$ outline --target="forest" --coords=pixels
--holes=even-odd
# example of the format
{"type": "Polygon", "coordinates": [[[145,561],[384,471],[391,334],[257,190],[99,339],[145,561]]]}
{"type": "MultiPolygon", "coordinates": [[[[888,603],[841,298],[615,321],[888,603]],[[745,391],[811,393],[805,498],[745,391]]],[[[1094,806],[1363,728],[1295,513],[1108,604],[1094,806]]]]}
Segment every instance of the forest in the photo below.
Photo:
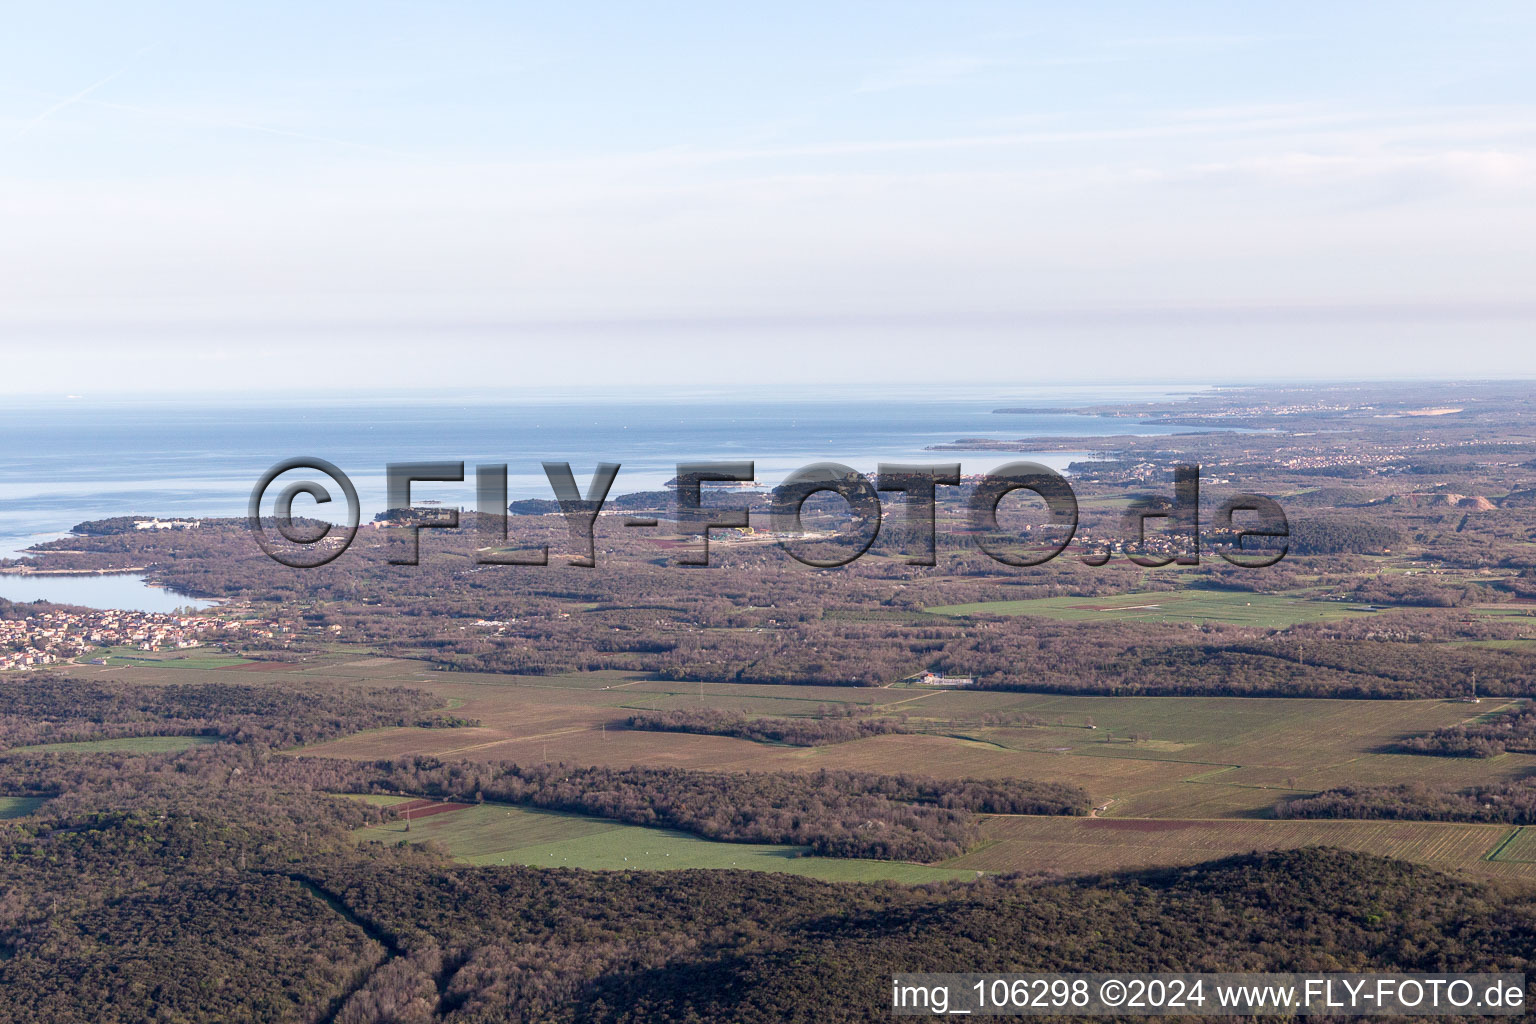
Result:
{"type": "Polygon", "coordinates": [[[1514,825],[1536,825],[1536,779],[1522,778],[1460,788],[1416,782],[1393,785],[1340,787],[1311,796],[1293,798],[1276,803],[1275,814],[1282,818],[1338,818],[1500,823],[1514,825]]]}
{"type": "Polygon", "coordinates": [[[0,750],[33,745],[138,736],[207,736],[235,742],[281,747],[321,741],[372,727],[431,724],[441,717],[427,713],[440,702],[427,691],[406,688],[326,687],[302,691],[284,686],[209,683],[165,686],[94,682],[38,673],[0,679],[0,750]]]}
{"type": "Polygon", "coordinates": [[[900,717],[880,717],[859,713],[850,707],[838,713],[823,707],[814,716],[788,717],[754,717],[712,709],[685,709],[635,714],[625,720],[625,727],[638,730],[728,736],[762,742],[812,747],[852,741],[872,736],[913,731],[900,717]]]}
{"type": "Polygon", "coordinates": [[[1400,744],[1401,750],[1411,753],[1445,756],[1487,758],[1509,751],[1530,752],[1536,749],[1536,708],[1528,703],[1519,708],[1471,723],[1442,728],[1425,735],[1407,737],[1400,744]]]}
{"type": "Polygon", "coordinates": [[[1019,779],[951,780],[845,771],[727,773],[651,767],[610,768],[549,764],[525,765],[491,762],[445,762],[426,757],[361,763],[306,758],[283,760],[270,770],[330,791],[399,793],[473,802],[484,800],[590,814],[638,825],[669,827],[716,840],[800,845],[817,855],[930,862],[957,855],[978,839],[978,814],[1087,814],[1089,796],[1076,786],[1019,779]]]}
{"type": "Polygon", "coordinates": [[[53,776],[61,793],[30,817],[0,824],[0,990],[0,1021],[337,1021],[349,1024],[488,1024],[509,1019],[627,1024],[728,1019],[746,1024],[885,1020],[891,970],[1065,971],[1156,970],[1530,970],[1536,949],[1536,902],[1525,889],[1497,889],[1381,858],[1321,849],[1239,857],[1193,867],[1082,878],[1003,877],[923,887],[823,883],[785,875],[730,871],[624,872],[461,867],[426,846],[352,845],[346,834],[381,811],[320,792],[297,777],[267,774],[267,762],[289,762],[250,745],[222,745],[176,755],[0,758],[0,778],[7,789],[28,774],[53,776]]]}

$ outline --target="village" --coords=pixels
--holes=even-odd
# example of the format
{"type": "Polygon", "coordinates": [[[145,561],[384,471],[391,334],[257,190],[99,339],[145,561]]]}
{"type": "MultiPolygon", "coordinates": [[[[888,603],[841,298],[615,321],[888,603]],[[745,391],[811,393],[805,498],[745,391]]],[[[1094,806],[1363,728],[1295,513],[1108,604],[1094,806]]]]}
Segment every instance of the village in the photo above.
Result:
{"type": "Polygon", "coordinates": [[[77,660],[105,648],[128,647],[145,652],[193,648],[238,638],[269,641],[296,629],[295,625],[261,620],[218,617],[202,614],[167,614],[124,610],[52,609],[22,618],[0,619],[0,670],[23,670],[77,660]]]}

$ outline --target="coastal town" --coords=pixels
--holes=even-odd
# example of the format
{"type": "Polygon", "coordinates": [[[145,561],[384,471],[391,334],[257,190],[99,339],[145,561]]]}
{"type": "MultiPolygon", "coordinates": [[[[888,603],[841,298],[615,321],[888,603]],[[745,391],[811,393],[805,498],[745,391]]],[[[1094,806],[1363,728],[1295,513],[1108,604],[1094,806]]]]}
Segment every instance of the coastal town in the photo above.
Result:
{"type": "MultiPolygon", "coordinates": [[[[188,649],[240,639],[269,643],[297,630],[295,624],[197,614],[156,613],[124,610],[69,609],[56,607],[19,618],[0,618],[0,671],[31,669],[70,661],[101,659],[109,649],[120,648],[149,651],[188,649]]],[[[27,609],[25,605],[12,605],[13,614],[27,609]]]]}

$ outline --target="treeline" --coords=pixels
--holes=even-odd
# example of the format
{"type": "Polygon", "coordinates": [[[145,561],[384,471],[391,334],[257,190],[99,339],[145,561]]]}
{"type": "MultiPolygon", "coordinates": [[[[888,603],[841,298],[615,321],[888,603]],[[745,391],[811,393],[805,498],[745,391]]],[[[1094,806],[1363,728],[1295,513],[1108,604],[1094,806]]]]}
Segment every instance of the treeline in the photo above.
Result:
{"type": "Polygon", "coordinates": [[[1401,532],[1391,524],[1373,520],[1357,513],[1349,515],[1324,515],[1312,514],[1301,517],[1291,525],[1290,550],[1296,554],[1311,555],[1346,553],[1365,554],[1382,554],[1401,547],[1403,539],[1401,532]]]}
{"type": "Polygon", "coordinates": [[[1283,696],[1410,699],[1464,695],[1475,673],[1479,691],[1493,697],[1529,694],[1536,671],[1536,651],[1439,644],[1444,628],[1422,629],[1384,615],[1368,618],[1369,631],[1295,629],[1278,632],[1219,626],[1057,622],[1014,615],[937,621],[853,616],[717,629],[679,626],[650,609],[595,610],[556,620],[519,621],[516,638],[451,638],[424,647],[428,658],[459,669],[529,674],[606,669],[654,672],[662,678],[682,682],[700,679],[753,684],[884,685],[922,670],[975,677],[980,688],[1073,694],[1283,696]]]}
{"type": "Polygon", "coordinates": [[[848,712],[817,717],[755,717],[714,709],[697,709],[642,713],[630,716],[625,723],[628,728],[639,730],[726,736],[761,742],[811,747],[840,743],[885,734],[914,732],[905,721],[896,718],[861,715],[848,712]]]}
{"type": "Polygon", "coordinates": [[[977,814],[1086,814],[1088,795],[1076,786],[1020,780],[942,780],[910,775],[885,775],[849,771],[720,773],[667,768],[576,767],[564,764],[469,763],[419,758],[361,764],[323,759],[287,759],[273,768],[285,779],[335,791],[406,793],[462,801],[493,801],[594,815],[640,825],[672,828],[723,841],[801,845],[822,856],[923,861],[930,862],[958,855],[979,838],[977,814]]]}
{"type": "Polygon", "coordinates": [[[14,602],[0,597],[0,620],[21,620],[35,616],[41,613],[67,609],[69,606],[42,601],[32,602],[14,602]]]}
{"type": "Polygon", "coordinates": [[[388,726],[468,723],[457,719],[443,720],[421,714],[442,702],[425,690],[402,688],[342,687],[302,690],[287,686],[208,683],[156,686],[78,680],[30,673],[23,678],[0,678],[0,749],[54,743],[139,736],[210,736],[234,742],[280,747],[317,742],[368,729],[388,726]]]}
{"type": "Polygon", "coordinates": [[[1507,599],[1501,592],[1473,584],[1450,585],[1421,576],[1408,577],[1384,575],[1364,580],[1351,593],[1355,600],[1381,605],[1398,605],[1445,608],[1462,607],[1478,603],[1496,602],[1507,599]]]}
{"type": "Polygon", "coordinates": [[[1492,696],[1522,696],[1531,692],[1536,656],[1519,650],[1444,644],[1408,639],[1398,630],[1382,627],[1375,636],[1336,630],[1298,630],[1255,638],[1238,630],[1185,630],[1192,640],[1181,643],[1129,643],[1115,636],[1116,630],[1077,626],[1072,634],[1031,623],[1037,627],[1034,637],[1013,636],[1006,625],[994,632],[980,630],[950,647],[933,664],[946,674],[975,676],[981,688],[1061,693],[1166,696],[1208,695],[1372,699],[1416,699],[1465,695],[1475,675],[1479,692],[1492,696]]]}
{"type": "Polygon", "coordinates": [[[1488,758],[1511,750],[1530,753],[1536,750],[1536,708],[1528,704],[1513,711],[1502,713],[1492,719],[1442,728],[1427,734],[1405,738],[1398,745],[1404,752],[1445,756],[1488,758]]]}
{"type": "Polygon", "coordinates": [[[466,728],[477,727],[481,726],[481,720],[450,715],[438,715],[423,719],[420,719],[413,723],[417,728],[466,728]]]}
{"type": "Polygon", "coordinates": [[[1276,816],[1283,818],[1337,818],[1407,820],[1524,825],[1536,824],[1536,780],[1520,779],[1485,784],[1461,789],[1417,783],[1382,786],[1342,787],[1311,796],[1282,801],[1275,806],[1276,816]]]}

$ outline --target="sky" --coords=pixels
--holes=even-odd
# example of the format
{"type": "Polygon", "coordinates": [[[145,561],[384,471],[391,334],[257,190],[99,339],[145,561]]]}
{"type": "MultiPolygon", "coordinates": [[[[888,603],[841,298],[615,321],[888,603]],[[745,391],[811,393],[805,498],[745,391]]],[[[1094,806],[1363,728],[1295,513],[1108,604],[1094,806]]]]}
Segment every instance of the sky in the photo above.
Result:
{"type": "Polygon", "coordinates": [[[435,387],[658,387],[1214,381],[1339,378],[1536,377],[1536,6],[1518,3],[825,3],[723,4],[461,3],[82,3],[8,4],[0,60],[0,393],[174,393],[435,387]]]}

